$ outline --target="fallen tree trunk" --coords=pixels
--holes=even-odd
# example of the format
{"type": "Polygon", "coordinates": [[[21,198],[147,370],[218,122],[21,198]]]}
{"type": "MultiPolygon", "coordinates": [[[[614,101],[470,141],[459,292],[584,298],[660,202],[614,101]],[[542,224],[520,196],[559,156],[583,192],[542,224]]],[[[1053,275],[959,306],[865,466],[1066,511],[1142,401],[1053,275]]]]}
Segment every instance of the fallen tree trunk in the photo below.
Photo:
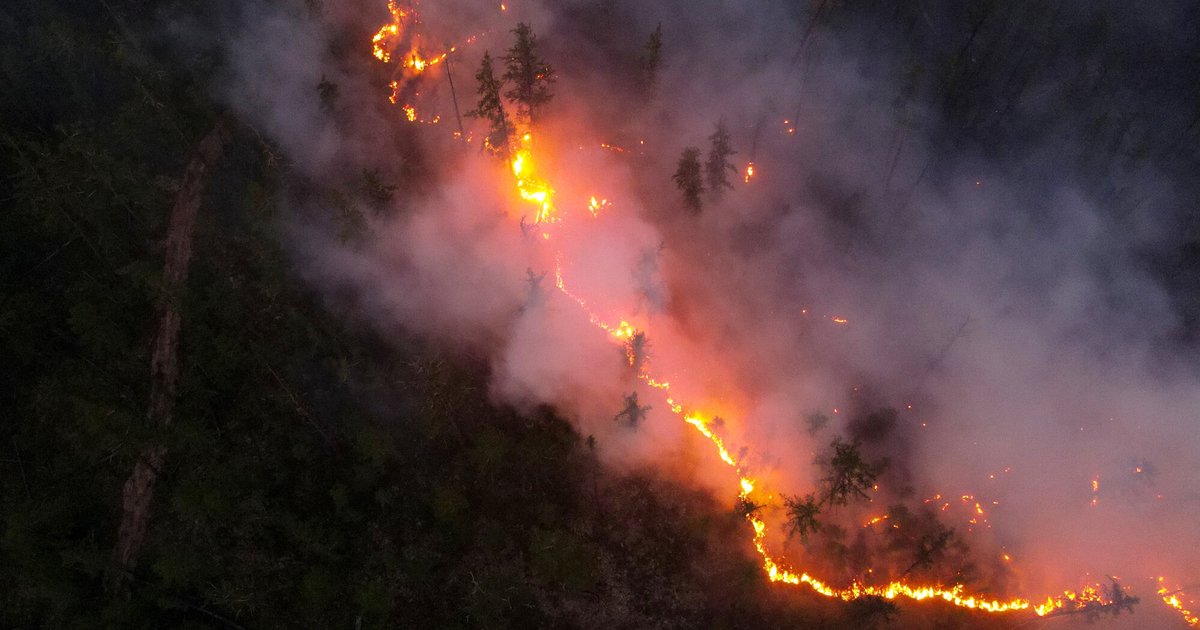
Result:
{"type": "MultiPolygon", "coordinates": [[[[177,297],[187,279],[196,219],[210,168],[220,160],[230,136],[226,121],[222,117],[201,141],[185,169],[171,212],[165,246],[164,270],[157,309],[157,325],[152,344],[150,367],[151,384],[147,417],[151,426],[161,430],[169,426],[172,421],[178,381],[178,349],[181,318],[177,297]]],[[[107,582],[111,591],[121,589],[135,566],[147,530],[156,483],[167,453],[166,446],[153,439],[142,451],[123,487],[121,501],[121,518],[107,582]]]]}

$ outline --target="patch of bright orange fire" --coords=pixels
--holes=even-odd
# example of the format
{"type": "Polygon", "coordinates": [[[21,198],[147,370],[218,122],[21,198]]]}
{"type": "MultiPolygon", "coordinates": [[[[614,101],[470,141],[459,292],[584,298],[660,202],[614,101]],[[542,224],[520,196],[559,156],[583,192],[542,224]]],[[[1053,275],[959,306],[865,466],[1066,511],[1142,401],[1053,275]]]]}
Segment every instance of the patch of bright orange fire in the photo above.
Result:
{"type": "MultiPolygon", "coordinates": [[[[1022,598],[995,599],[969,593],[963,585],[944,586],[911,584],[905,581],[894,581],[880,586],[854,582],[844,588],[836,588],[806,573],[790,570],[767,550],[767,524],[752,510],[746,517],[753,529],[753,543],[762,560],[762,568],[770,581],[798,585],[803,584],[822,595],[849,601],[865,596],[875,596],[891,600],[902,597],[918,601],[937,599],[965,608],[993,613],[1030,610],[1040,616],[1062,609],[1076,609],[1105,600],[1096,587],[1086,587],[1079,593],[1068,591],[1040,602],[1022,598]]],[[[712,444],[718,457],[737,474],[739,489],[738,498],[748,502],[757,485],[727,448],[722,437],[714,430],[712,420],[697,412],[685,412],[685,407],[670,394],[670,382],[656,379],[643,365],[638,377],[652,387],[664,392],[668,408],[712,444]]],[[[511,156],[510,164],[519,196],[537,207],[535,223],[559,222],[553,202],[554,189],[537,174],[533,157],[532,133],[526,132],[520,136],[518,147],[511,156]]],[[[380,28],[372,39],[374,56],[384,62],[391,60],[393,46],[399,40],[404,23],[410,16],[410,12],[399,8],[394,0],[389,0],[388,7],[393,22],[380,28]]],[[[590,310],[582,298],[570,292],[563,278],[561,251],[556,266],[556,287],[563,294],[578,304],[592,323],[610,334],[615,341],[625,342],[638,332],[627,321],[612,326],[590,310]]],[[[445,59],[448,53],[428,60],[413,50],[403,65],[417,73],[445,59]]],[[[1166,604],[1179,611],[1191,625],[1200,623],[1196,616],[1184,608],[1178,598],[1163,587],[1158,591],[1166,604]]],[[[607,200],[592,197],[588,208],[593,215],[608,204],[607,200]]],[[[744,179],[747,183],[754,177],[755,168],[752,162],[747,164],[744,179]]],[[[416,119],[415,108],[406,104],[405,115],[411,121],[416,119]]],[[[865,526],[869,526],[886,519],[886,515],[871,519],[865,526]]],[[[789,134],[796,131],[790,120],[784,123],[789,134]]],[[[393,103],[398,96],[398,85],[393,81],[393,103]]],[[[832,316],[834,323],[845,324],[847,319],[832,316]]],[[[982,508],[976,502],[975,511],[982,516],[982,508]]],[[[1093,492],[1099,484],[1093,480],[1093,492]]]]}

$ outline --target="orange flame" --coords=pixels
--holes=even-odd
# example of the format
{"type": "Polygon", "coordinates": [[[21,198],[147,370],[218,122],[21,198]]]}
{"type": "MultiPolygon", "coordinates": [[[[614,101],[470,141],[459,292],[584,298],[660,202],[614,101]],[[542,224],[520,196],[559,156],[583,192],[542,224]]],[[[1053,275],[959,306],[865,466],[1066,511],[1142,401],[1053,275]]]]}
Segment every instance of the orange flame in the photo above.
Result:
{"type": "Polygon", "coordinates": [[[1188,609],[1178,597],[1179,589],[1172,593],[1165,585],[1165,578],[1161,576],[1157,578],[1159,585],[1157,592],[1166,605],[1179,613],[1187,624],[1194,627],[1200,627],[1200,616],[1188,609]]]}
{"type": "Polygon", "coordinates": [[[379,60],[386,63],[391,60],[393,47],[400,38],[405,23],[411,14],[410,10],[402,9],[396,4],[395,0],[389,0],[387,6],[392,19],[391,23],[382,26],[372,38],[373,54],[379,60]]]}
{"type": "Polygon", "coordinates": [[[517,187],[518,193],[522,199],[533,204],[538,207],[534,220],[535,224],[556,222],[560,220],[552,201],[554,190],[544,181],[537,176],[534,167],[532,153],[532,132],[525,132],[520,139],[520,144],[511,161],[512,172],[517,181],[517,187]]]}
{"type": "MultiPolygon", "coordinates": [[[[1080,609],[1094,603],[1104,603],[1105,599],[1097,587],[1088,585],[1078,593],[1067,591],[1057,596],[1048,596],[1039,603],[1023,598],[997,599],[969,593],[964,585],[916,585],[900,580],[877,586],[856,581],[843,588],[836,588],[804,572],[795,572],[771,555],[767,546],[767,524],[752,510],[746,517],[753,530],[753,544],[761,558],[761,566],[770,581],[805,586],[824,596],[849,601],[866,596],[874,596],[892,600],[903,597],[916,601],[939,599],[958,607],[994,613],[1030,610],[1041,617],[1058,610],[1080,609]]],[[[649,386],[662,392],[668,408],[712,444],[719,459],[732,469],[738,481],[738,498],[748,501],[758,484],[730,452],[711,415],[688,410],[672,395],[670,381],[657,379],[644,364],[637,377],[649,386]]],[[[531,132],[520,135],[519,145],[510,159],[519,197],[537,207],[535,224],[561,221],[553,204],[554,190],[538,176],[533,157],[531,132]]],[[[394,0],[388,0],[388,9],[393,21],[379,29],[372,39],[374,57],[384,62],[390,61],[408,20],[413,17],[411,9],[400,9],[394,0]]],[[[569,290],[563,276],[561,252],[556,256],[555,287],[578,305],[591,323],[609,334],[614,342],[626,343],[637,331],[623,319],[616,325],[610,324],[589,309],[586,301],[569,290]]],[[[444,60],[454,49],[433,58],[425,58],[414,46],[401,65],[406,70],[416,75],[444,60]]],[[[1200,624],[1200,619],[1186,609],[1177,596],[1160,585],[1159,593],[1165,604],[1176,610],[1193,626],[1200,624]]],[[[607,200],[593,196],[587,206],[593,216],[609,205],[607,200]]],[[[984,516],[983,507],[970,495],[963,495],[962,500],[979,518],[984,516]]],[[[404,109],[408,121],[418,121],[415,106],[405,104],[404,109]]],[[[754,163],[750,161],[745,168],[744,180],[747,184],[755,175],[754,163]]],[[[396,103],[399,97],[399,82],[391,81],[391,102],[396,103]]],[[[786,134],[794,134],[796,129],[792,120],[784,120],[786,134]]],[[[1093,506],[1098,492],[1098,477],[1092,480],[1093,506]]],[[[864,527],[886,520],[888,515],[871,518],[864,527]]],[[[844,317],[829,317],[836,325],[849,323],[844,317]]],[[[619,147],[602,143],[604,149],[625,152],[619,147]]],[[[1010,563],[1011,557],[1005,552],[1001,558],[1010,563]]],[[[943,499],[939,494],[925,502],[943,499]]],[[[542,238],[549,239],[550,233],[542,231],[542,238]]],[[[948,509],[951,503],[943,503],[942,510],[948,509]]]]}

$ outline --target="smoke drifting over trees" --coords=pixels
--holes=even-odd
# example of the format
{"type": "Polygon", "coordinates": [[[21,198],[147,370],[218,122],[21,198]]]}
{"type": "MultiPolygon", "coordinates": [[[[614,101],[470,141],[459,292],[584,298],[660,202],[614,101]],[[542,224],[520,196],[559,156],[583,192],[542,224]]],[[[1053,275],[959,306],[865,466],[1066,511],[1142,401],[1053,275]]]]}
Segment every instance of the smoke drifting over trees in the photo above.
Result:
{"type": "MultiPolygon", "coordinates": [[[[515,22],[537,25],[539,51],[558,74],[554,109],[536,117],[541,166],[563,208],[603,192],[613,205],[585,229],[566,220],[544,246],[500,219],[516,201],[505,197],[506,182],[469,157],[457,158],[433,127],[418,134],[439,183],[400,219],[374,223],[374,244],[357,253],[326,246],[303,224],[297,230],[312,281],[355,291],[383,328],[406,327],[491,357],[495,397],[521,406],[552,405],[595,439],[612,464],[665,466],[699,447],[670,419],[667,405],[654,404],[634,433],[612,423],[631,387],[606,342],[557,294],[541,308],[519,309],[524,271],[559,272],[595,313],[632,318],[654,343],[653,366],[698,407],[715,404],[729,421],[725,439],[745,451],[747,467],[780,491],[805,493],[822,479],[813,459],[832,435],[861,433],[865,457],[891,460],[873,504],[942,511],[932,495],[976,497],[938,516],[979,554],[979,584],[1042,593],[1102,573],[1189,575],[1196,560],[1177,553],[1200,509],[1196,499],[1196,312],[1195,142],[1195,80],[1180,77],[1196,39],[1114,3],[1070,6],[915,5],[882,10],[831,3],[727,5],[585,3],[515,5],[495,15],[445,2],[423,8],[422,25],[449,41],[486,34],[454,55],[468,68],[485,47],[504,48],[515,22]],[[756,162],[757,178],[744,185],[728,172],[735,156],[756,162]],[[1154,462],[1162,474],[1144,487],[1127,463],[1139,458],[1154,462]],[[687,146],[713,134],[709,164],[687,146]],[[831,426],[809,432],[803,417],[829,413],[831,426]],[[697,211],[707,188],[704,214],[679,214],[672,198],[697,211]],[[1101,477],[1101,499],[1093,506],[1089,479],[1101,477]],[[640,273],[645,251],[652,251],[655,273],[640,273]],[[653,100],[642,98],[648,81],[658,85],[653,100]],[[1017,576],[1001,554],[1022,560],[1017,576]]],[[[309,53],[272,58],[263,31],[248,26],[246,66],[234,74],[229,98],[239,108],[263,75],[331,73],[309,53]]],[[[327,122],[333,149],[361,151],[369,120],[327,122]]],[[[269,98],[249,110],[272,133],[287,137],[293,115],[269,98]]],[[[551,74],[514,65],[510,52],[507,94],[541,104],[527,78],[551,74]]],[[[721,492],[721,470],[689,457],[678,472],[721,492]]],[[[446,91],[423,76],[416,108],[447,111],[446,91]]],[[[368,100],[370,81],[350,74],[339,80],[368,100]]],[[[312,134],[301,134],[293,151],[311,153],[312,134]]],[[[1195,10],[1178,7],[1172,23],[1188,23],[1195,10]]],[[[766,518],[782,525],[782,506],[774,506],[766,518]]]]}
{"type": "MultiPolygon", "coordinates": [[[[198,89],[239,121],[239,137],[286,167],[269,221],[284,231],[281,257],[363,343],[425,344],[479,370],[473,381],[424,363],[393,367],[366,351],[292,370],[302,380],[370,379],[359,389],[331,389],[318,399],[330,410],[361,394],[362,413],[391,404],[389,389],[423,388],[413,404],[423,421],[354,433],[327,448],[350,449],[391,472],[375,486],[339,471],[330,499],[385,549],[382,562],[431,569],[458,548],[477,553],[491,574],[443,576],[457,593],[478,578],[468,625],[494,617],[531,623],[654,625],[671,614],[693,622],[713,613],[702,600],[726,581],[754,593],[756,621],[776,619],[778,591],[766,591],[746,524],[712,526],[709,536],[675,537],[654,519],[699,519],[696,513],[756,514],[769,528],[772,555],[838,584],[912,578],[995,596],[1054,594],[1114,575],[1142,600],[1136,618],[1179,624],[1179,617],[1148,609],[1158,575],[1182,585],[1200,582],[1195,524],[1200,518],[1200,148],[1200,11],[1190,3],[1165,3],[1148,12],[1124,3],[852,3],[589,0],[488,3],[424,0],[387,63],[371,58],[371,35],[395,16],[385,2],[255,2],[162,10],[144,29],[155,51],[205,80],[198,89]],[[511,472],[513,487],[546,484],[510,518],[470,521],[468,513],[504,504],[504,488],[467,492],[447,481],[419,488],[431,501],[401,513],[453,525],[445,536],[355,511],[402,501],[390,486],[409,466],[430,468],[444,447],[462,479],[511,472]],[[543,219],[515,189],[512,169],[486,154],[485,145],[507,160],[522,146],[562,220],[543,219]],[[736,475],[680,416],[700,413],[747,474],[769,491],[739,499],[736,475]],[[703,588],[646,568],[658,560],[651,549],[702,549],[703,588]],[[531,567],[518,608],[489,587],[518,579],[493,560],[512,556],[531,567]],[[432,451],[388,452],[372,431],[409,435],[432,451]],[[497,424],[455,421],[489,403],[513,408],[497,424]],[[446,555],[428,559],[379,529],[386,524],[446,555]],[[471,546],[496,531],[530,538],[526,547],[471,546]],[[465,135],[448,123],[462,100],[465,135]],[[404,51],[443,61],[414,67],[404,51]],[[547,469],[503,467],[545,457],[547,469]],[[570,421],[574,433],[554,428],[550,412],[570,421]],[[643,581],[655,605],[634,602],[643,581]],[[748,571],[745,580],[722,573],[721,565],[748,571]]],[[[835,614],[853,627],[887,626],[899,614],[890,601],[868,597],[835,614]]],[[[336,566],[304,578],[314,599],[334,589],[336,566]]],[[[299,539],[320,539],[320,529],[283,522],[278,527],[299,539]]],[[[312,417],[277,374],[280,400],[312,417]]],[[[164,576],[188,575],[182,560],[166,555],[164,576]]],[[[379,592],[426,592],[398,577],[379,592]]],[[[259,376],[272,374],[270,358],[246,355],[259,376]]],[[[301,336],[277,344],[296,354],[307,344],[301,336]]],[[[212,307],[224,327],[238,319],[212,307]]]]}

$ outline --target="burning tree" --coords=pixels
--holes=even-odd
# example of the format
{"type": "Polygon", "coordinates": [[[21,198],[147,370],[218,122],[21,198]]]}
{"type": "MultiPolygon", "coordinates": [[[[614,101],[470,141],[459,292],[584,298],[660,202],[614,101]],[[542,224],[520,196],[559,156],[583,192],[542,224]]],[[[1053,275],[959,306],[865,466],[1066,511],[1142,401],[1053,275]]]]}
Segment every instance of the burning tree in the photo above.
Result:
{"type": "Polygon", "coordinates": [[[552,99],[550,85],[556,80],[552,67],[537,56],[537,41],[529,25],[525,23],[519,23],[513,31],[517,38],[513,46],[509,49],[505,58],[506,69],[504,79],[513,85],[504,94],[517,104],[525,119],[532,123],[538,110],[552,99]]]}
{"type": "Polygon", "coordinates": [[[685,205],[696,213],[700,212],[702,204],[701,194],[705,191],[701,172],[700,151],[697,147],[686,147],[682,153],[677,165],[677,169],[672,178],[683,194],[685,205]]]}
{"type": "Polygon", "coordinates": [[[645,332],[638,331],[629,337],[625,345],[625,351],[630,366],[640,372],[646,361],[649,355],[650,342],[646,337],[645,332]]]}
{"type": "Polygon", "coordinates": [[[475,109],[467,112],[468,116],[486,119],[491,124],[484,146],[503,157],[507,157],[509,146],[510,128],[500,93],[501,83],[495,76],[492,59],[489,53],[485,51],[478,71],[475,76],[478,86],[479,100],[475,109]]]}
{"type": "Polygon", "coordinates": [[[728,159],[737,152],[731,147],[731,140],[723,118],[716,123],[714,134],[709,136],[710,148],[705,166],[705,170],[709,193],[715,199],[720,199],[725,189],[732,189],[733,186],[728,177],[729,173],[735,173],[738,171],[728,159]]]}

